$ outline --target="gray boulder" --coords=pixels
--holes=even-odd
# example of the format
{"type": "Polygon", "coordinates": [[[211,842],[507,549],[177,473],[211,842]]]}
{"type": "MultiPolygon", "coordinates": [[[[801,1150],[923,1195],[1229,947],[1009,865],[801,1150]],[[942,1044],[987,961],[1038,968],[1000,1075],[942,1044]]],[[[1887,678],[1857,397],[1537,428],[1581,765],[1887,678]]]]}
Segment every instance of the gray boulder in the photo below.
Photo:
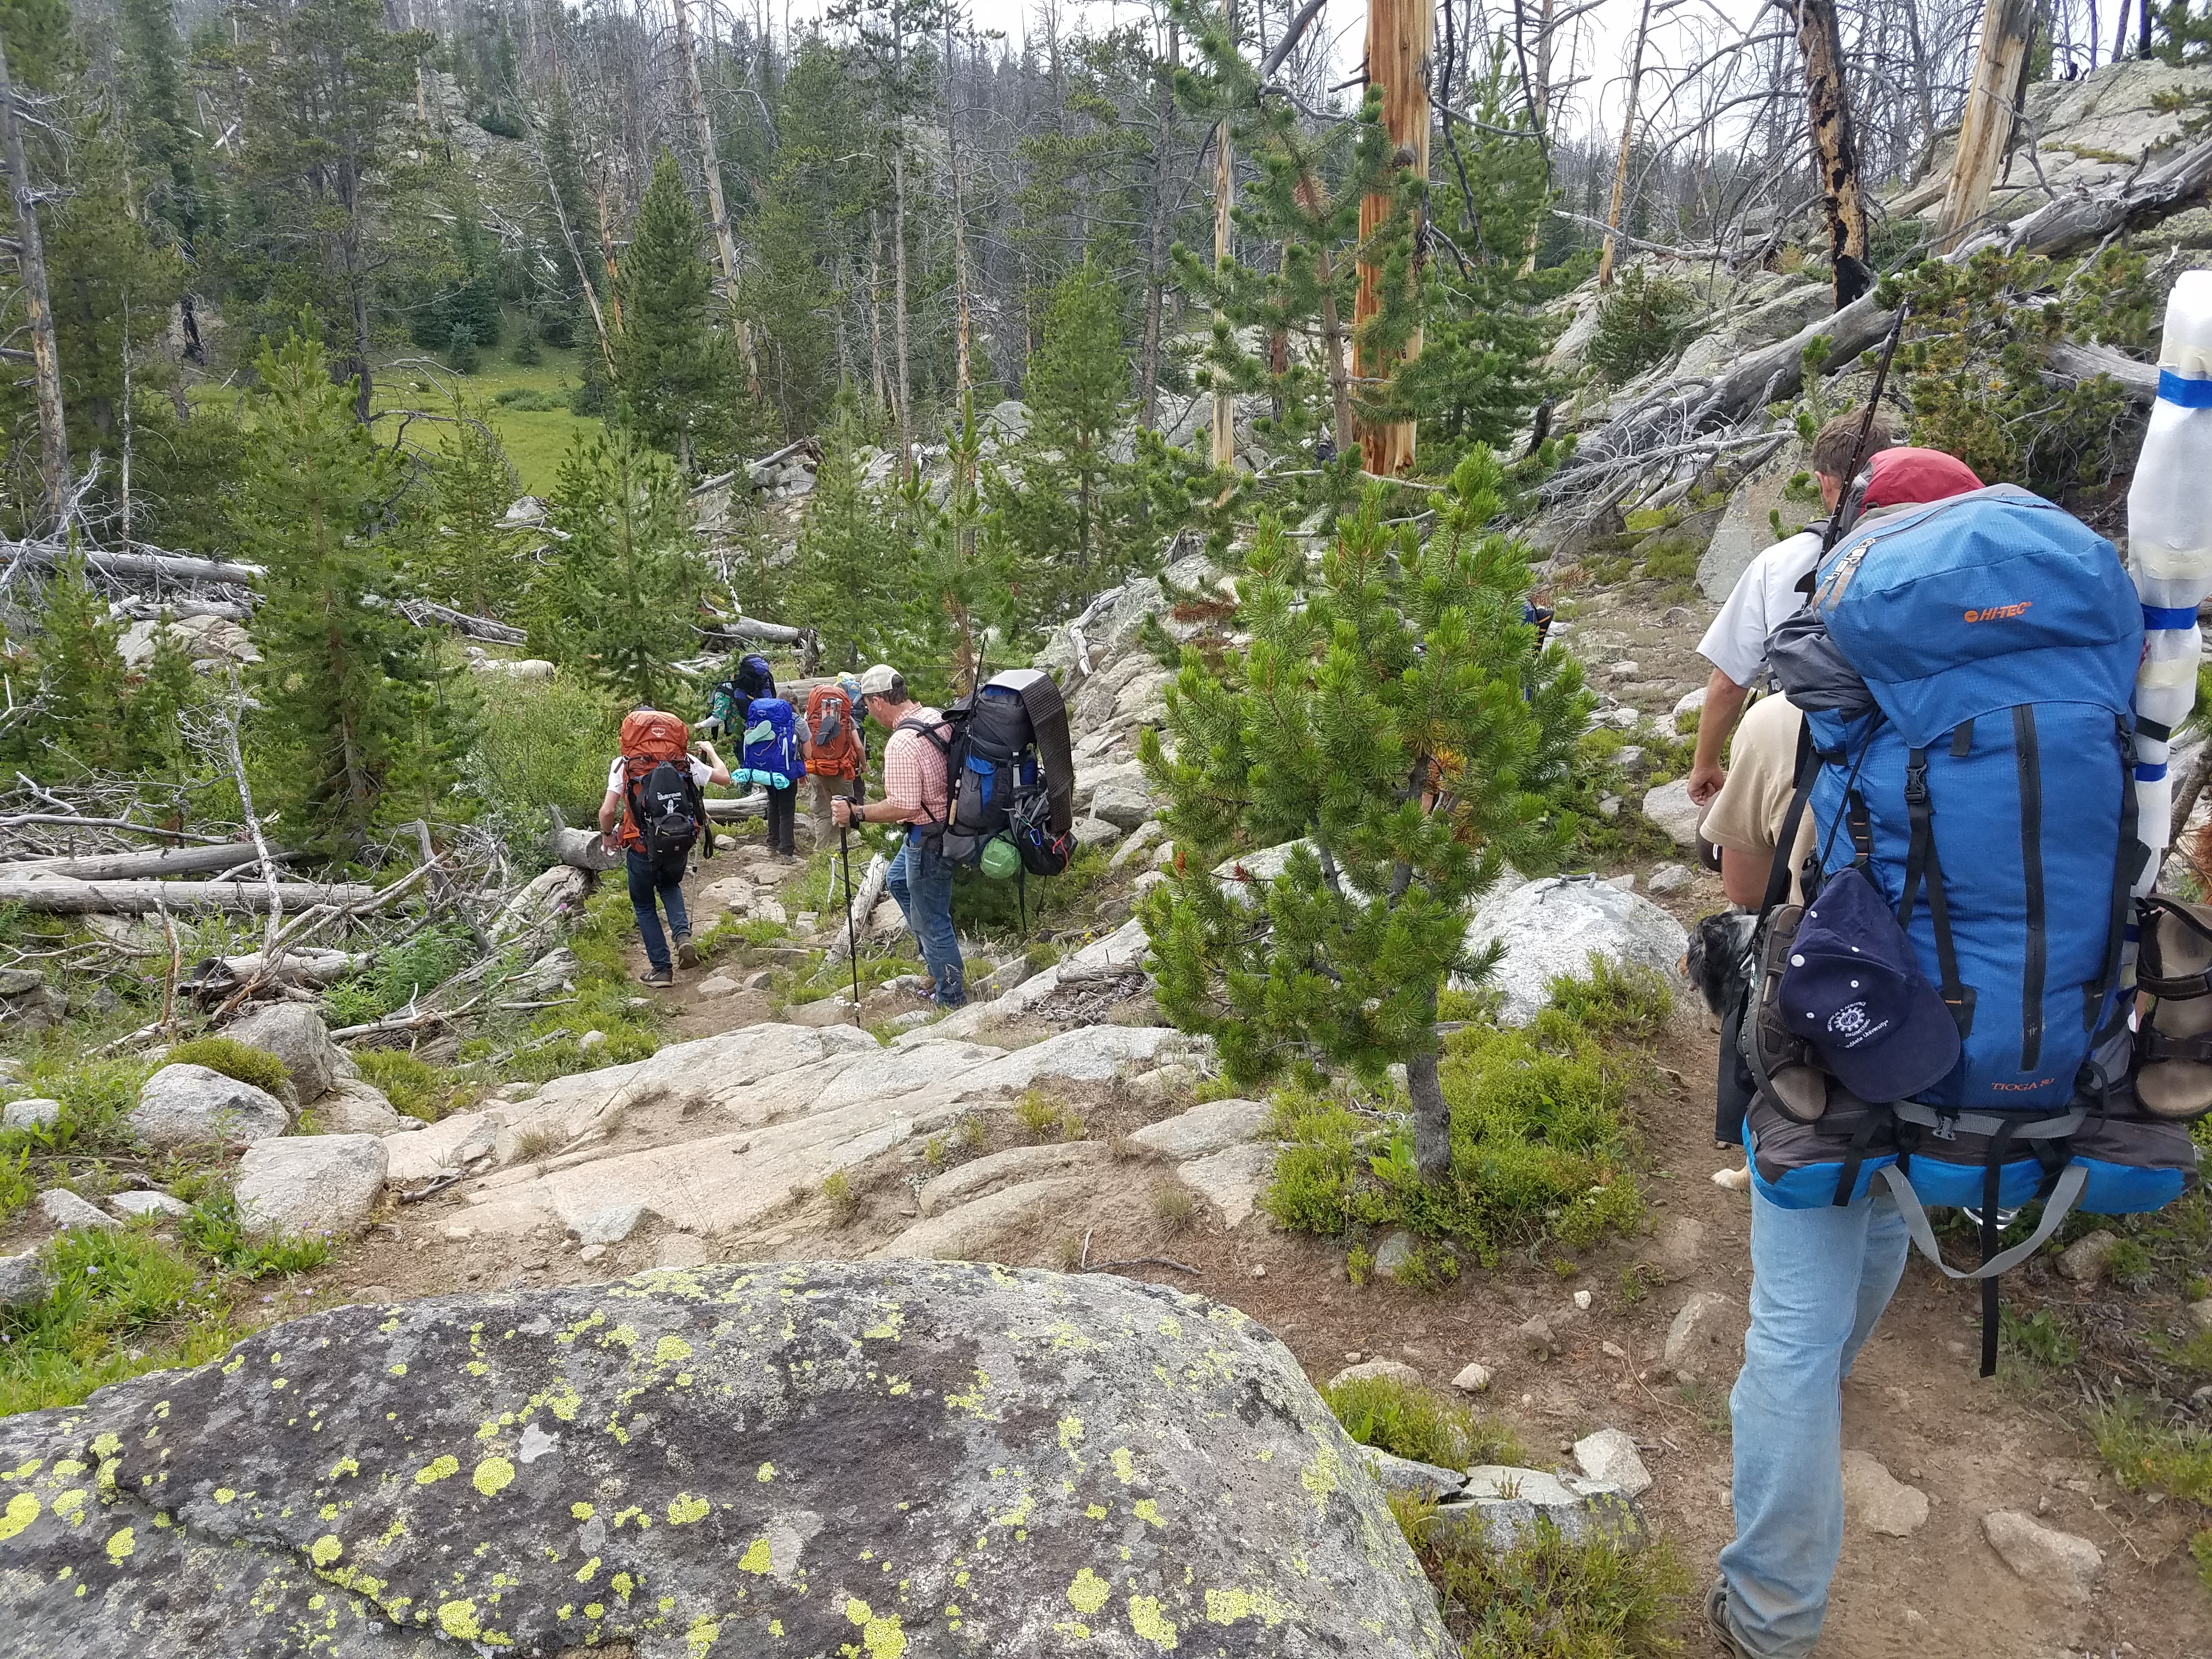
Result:
{"type": "Polygon", "coordinates": [[[139,1189],[110,1194],[107,1201],[112,1208],[127,1217],[153,1215],[168,1218],[179,1218],[191,1214],[191,1206],[167,1193],[152,1189],[139,1189]]]}
{"type": "Polygon", "coordinates": [[[1133,1143],[1161,1158],[1178,1161],[1206,1156],[1256,1138],[1272,1116],[1273,1108],[1264,1103],[1231,1097],[1200,1104],[1181,1114],[1138,1129],[1128,1137],[1133,1143]]]}
{"type": "Polygon", "coordinates": [[[12,1130],[52,1127],[59,1122],[62,1112],[61,1102],[50,1098],[28,1098],[11,1102],[0,1110],[0,1127],[12,1130]]]}
{"type": "Polygon", "coordinates": [[[128,1120],[140,1139],[160,1151],[209,1145],[249,1143],[283,1134],[290,1118],[283,1103],[262,1090],[196,1064],[180,1063],[162,1066],[146,1080],[128,1120]]]}
{"type": "Polygon", "coordinates": [[[65,1231],[78,1229],[111,1230],[119,1224],[117,1220],[76,1193],[66,1188],[55,1188],[40,1193],[36,1200],[41,1213],[55,1228],[65,1231]]]}
{"type": "Polygon", "coordinates": [[[51,1279],[42,1261],[35,1254],[0,1255],[0,1308],[28,1306],[44,1300],[51,1291],[51,1279]]]}
{"type": "Polygon", "coordinates": [[[382,1091],[364,1081],[340,1077],[314,1106],[316,1123],[323,1134],[389,1134],[422,1127],[419,1120],[400,1115],[382,1091]]]}
{"type": "Polygon", "coordinates": [[[1698,843],[1705,809],[1689,799],[1686,780],[1678,780],[1656,787],[1645,793],[1642,804],[1644,815],[1663,831],[1680,848],[1693,848],[1698,843]]]}
{"type": "Polygon", "coordinates": [[[1656,969],[1677,991],[1681,988],[1677,968],[1688,939],[1680,924],[1650,900],[1586,876],[1540,879],[1494,896],[1480,906],[1466,936],[1470,953],[1499,944],[1504,950],[1495,970],[1481,985],[1502,993],[1501,1024],[1527,1025],[1547,1003],[1549,981],[1562,975],[1587,975],[1592,954],[1656,969]]]}
{"type": "Polygon", "coordinates": [[[1432,1659],[1456,1650],[1377,1486],[1281,1344],[1243,1313],[1176,1291],[1125,1280],[933,1263],[771,1263],[653,1272],[617,1284],[338,1308],[257,1332],[222,1361],[119,1383],[86,1405],[0,1419],[0,1469],[38,1466],[0,1580],[0,1615],[15,1648],[64,1659],[293,1652],[306,1629],[331,1659],[425,1659],[467,1650],[549,1657],[597,1645],[657,1659],[704,1653],[1057,1656],[1094,1645],[1100,1653],[1377,1654],[1432,1659]],[[74,1481],[49,1473],[66,1458],[100,1463],[74,1481]]]}
{"type": "Polygon", "coordinates": [[[222,1035],[275,1054],[284,1063],[301,1105],[312,1103],[326,1093],[338,1076],[338,1053],[322,1019],[313,1008],[300,1003],[280,1002],[258,1006],[224,1029],[222,1035]]]}
{"type": "Polygon", "coordinates": [[[66,1017],[68,1006],[66,994],[46,985],[41,975],[27,969],[0,969],[0,1028],[33,1034],[58,1024],[66,1017]]]}
{"type": "Polygon", "coordinates": [[[1438,1505],[1437,1519],[1447,1525],[1480,1527],[1492,1549],[1508,1550],[1543,1520],[1551,1522],[1571,1541],[1598,1534],[1631,1542],[1643,1536],[1643,1522],[1632,1500],[1616,1486],[1571,1475],[1558,1475],[1530,1468],[1500,1466],[1479,1466],[1469,1469],[1462,1494],[1438,1505]]]}
{"type": "Polygon", "coordinates": [[[1125,831],[1133,830],[1154,817],[1158,806],[1140,775],[1135,778],[1118,777],[1099,782],[1090,800],[1091,814],[1125,831]]]}
{"type": "Polygon", "coordinates": [[[385,1143],[374,1134],[337,1134],[266,1139],[249,1146],[238,1168],[234,1189],[240,1218],[249,1231],[263,1235],[349,1233],[367,1220],[381,1194],[388,1168],[385,1143]]]}

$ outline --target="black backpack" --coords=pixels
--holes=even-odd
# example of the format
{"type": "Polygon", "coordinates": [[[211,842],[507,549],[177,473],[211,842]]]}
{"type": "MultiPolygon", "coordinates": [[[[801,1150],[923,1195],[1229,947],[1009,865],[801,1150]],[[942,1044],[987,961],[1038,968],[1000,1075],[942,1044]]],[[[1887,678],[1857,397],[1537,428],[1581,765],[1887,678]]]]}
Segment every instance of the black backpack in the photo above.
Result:
{"type": "Polygon", "coordinates": [[[683,878],[690,850],[704,832],[710,858],[713,851],[712,831],[707,822],[702,798],[688,769],[663,759],[644,778],[630,780],[629,809],[657,881],[663,884],[683,878]]]}
{"type": "Polygon", "coordinates": [[[977,863],[987,842],[1001,836],[1013,842],[1028,872],[1050,876],[1064,871],[1072,854],[1073,769],[1064,701],[1055,681],[1040,671],[1026,669],[1004,672],[949,708],[939,725],[911,719],[900,724],[925,736],[945,757],[950,801],[946,820],[925,838],[939,854],[955,862],[977,863]]]}

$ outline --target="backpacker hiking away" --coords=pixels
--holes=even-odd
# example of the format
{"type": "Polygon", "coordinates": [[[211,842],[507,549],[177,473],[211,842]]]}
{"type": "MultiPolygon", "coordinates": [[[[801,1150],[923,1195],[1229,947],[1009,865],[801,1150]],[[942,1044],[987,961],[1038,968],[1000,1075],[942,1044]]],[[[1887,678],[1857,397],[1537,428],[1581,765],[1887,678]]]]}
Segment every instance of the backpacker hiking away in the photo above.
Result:
{"type": "Polygon", "coordinates": [[[598,822],[607,848],[623,849],[629,889],[649,963],[643,982],[658,988],[672,984],[672,955],[655,906],[665,913],[676,961],[689,968],[697,962],[682,884],[692,847],[703,838],[709,853],[714,841],[702,793],[707,785],[730,786],[733,777],[710,744],[699,744],[704,760],[692,757],[686,723],[672,714],[641,707],[624,717],[598,822]]]}

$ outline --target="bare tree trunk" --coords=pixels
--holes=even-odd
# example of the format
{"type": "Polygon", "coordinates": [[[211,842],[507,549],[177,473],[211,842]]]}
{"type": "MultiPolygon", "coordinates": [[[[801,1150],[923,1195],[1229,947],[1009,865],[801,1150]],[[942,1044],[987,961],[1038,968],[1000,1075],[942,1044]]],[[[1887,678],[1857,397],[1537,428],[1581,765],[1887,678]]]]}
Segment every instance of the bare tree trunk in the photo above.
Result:
{"type": "MultiPolygon", "coordinates": [[[[1407,1084],[1410,1106],[1416,1172],[1425,1180],[1437,1180],[1449,1174],[1451,1164],[1450,1110],[1441,1087],[1439,1055],[1434,1048],[1407,1060],[1407,1084]]],[[[1433,1022],[1437,994],[1432,988],[1429,994],[1430,1014],[1433,1022]]]]}
{"type": "MultiPolygon", "coordinates": [[[[1339,454],[1348,449],[1356,439],[1351,395],[1351,376],[1347,356],[1348,342],[1339,313],[1334,290],[1333,264],[1326,247],[1316,248],[1316,273],[1321,292],[1321,325],[1328,382],[1331,391],[1334,439],[1339,454]]],[[[1317,192],[1321,188],[1317,182],[1309,180],[1317,192]]]]}
{"type": "Polygon", "coordinates": [[[2118,63],[2124,57],[2128,40],[2130,16],[2128,0],[2116,0],[2116,22],[2112,54],[2112,62],[2118,63]]]}
{"type": "Polygon", "coordinates": [[[568,219],[541,143],[533,138],[530,148],[538,160],[563,240],[582,290],[610,375],[615,371],[609,333],[598,295],[574,227],[568,219]]]}
{"type": "MultiPolygon", "coordinates": [[[[1232,246],[1231,214],[1234,173],[1230,124],[1225,118],[1218,125],[1216,136],[1214,252],[1217,270],[1230,258],[1232,246]]],[[[1225,471],[1234,461],[1234,393],[1222,386],[1212,393],[1211,447],[1212,465],[1225,471]]],[[[1237,21],[1235,0],[1227,0],[1226,21],[1232,44],[1236,36],[1237,21]]],[[[1218,310],[1214,313],[1217,325],[1224,319],[1218,310]]],[[[1344,434],[1339,434],[1339,444],[1347,441],[1344,434]]]]}
{"type": "Polygon", "coordinates": [[[1617,237],[1624,208],[1629,166],[1638,115],[1638,103],[1642,64],[1650,14],[1650,0],[1644,0],[1635,39],[1626,94],[1626,108],[1613,181],[1606,232],[1601,248],[1598,277],[1601,289],[1610,288],[1615,261],[1617,237]]]}
{"type": "Polygon", "coordinates": [[[1929,65],[1918,18],[1917,0],[1903,7],[1909,48],[1911,53],[1915,97],[1921,134],[1921,150],[1912,174],[1916,182],[1932,161],[1937,134],[1934,109],[1929,65]]]}
{"type": "Polygon", "coordinates": [[[68,505],[72,475],[62,399],[58,359],[35,193],[28,172],[15,91],[7,63],[4,40],[0,40],[0,137],[15,216],[26,313],[31,339],[41,444],[41,471],[47,515],[58,533],[66,529],[60,522],[68,505]]]}
{"type": "Polygon", "coordinates": [[[1139,368],[1139,426],[1148,429],[1158,429],[1158,376],[1169,236],[1169,162],[1172,137],[1172,77],[1179,59],[1179,27],[1172,22],[1169,26],[1167,52],[1157,94],[1160,101],[1155,138],[1154,203],[1147,266],[1147,286],[1143,339],[1139,368]]]}
{"type": "Polygon", "coordinates": [[[1866,262],[1867,224],[1859,176],[1853,122],[1844,77],[1844,60],[1834,0],[1798,0],[1798,36],[1808,92],[1810,127],[1831,245],[1835,309],[1841,309],[1872,285],[1866,262]]]}
{"type": "MultiPolygon", "coordinates": [[[[971,322],[954,68],[954,13],[949,8],[945,14],[945,76],[947,161],[951,196],[956,301],[956,386],[964,412],[971,387],[971,322]]],[[[973,484],[972,473],[964,482],[973,484]]]]}
{"type": "Polygon", "coordinates": [[[872,348],[872,381],[873,398],[878,411],[890,408],[890,392],[883,335],[880,300],[882,251],[881,234],[876,209],[871,208],[871,255],[867,289],[867,303],[872,348]]]}
{"type": "Polygon", "coordinates": [[[903,482],[911,475],[913,436],[910,404],[911,376],[907,322],[908,298],[907,217],[906,175],[902,131],[893,150],[894,214],[894,261],[893,332],[897,404],[896,430],[901,451],[896,475],[903,482]]]}
{"type": "MultiPolygon", "coordinates": [[[[1383,85],[1383,128],[1400,157],[1407,155],[1418,178],[1427,179],[1431,116],[1427,77],[1434,27],[1433,0],[1370,0],[1366,47],[1367,79],[1383,85]]],[[[1395,477],[1412,465],[1418,426],[1409,420],[1368,427],[1360,434],[1365,469],[1379,477],[1395,477]]],[[[1354,342],[1361,325],[1380,313],[1382,271],[1379,266],[1362,261],[1358,266],[1354,313],[1354,342]]],[[[1364,247],[1390,216],[1395,203],[1391,191],[1367,194],[1360,204],[1359,237],[1364,247]]],[[[1355,370],[1364,386],[1381,382],[1392,372],[1394,364],[1369,359],[1362,351],[1355,370]]],[[[1401,360],[1410,362],[1420,356],[1421,335],[1417,327],[1405,345],[1401,360]]]]}
{"type": "MultiPolygon", "coordinates": [[[[1531,125],[1549,156],[1548,96],[1553,51],[1552,21],[1554,0],[1540,0],[1535,63],[1528,92],[1531,125]]],[[[1540,216],[1528,232],[1520,275],[1527,276],[1534,272],[1543,221],[1540,216]]],[[[1519,33],[1525,0],[1514,0],[1516,40],[1519,33]]]]}
{"type": "Polygon", "coordinates": [[[2035,0],[1986,0],[1981,38],[1954,161],[1936,226],[1937,250],[1947,252],[1986,212],[1990,191],[2008,149],[2014,120],[2015,89],[2028,52],[2035,15],[2035,0]]]}
{"type": "Polygon", "coordinates": [[[605,270],[608,286],[609,301],[612,309],[615,331],[623,331],[623,307],[618,282],[618,267],[609,209],[606,180],[603,171],[595,195],[605,270]]]}
{"type": "Polygon", "coordinates": [[[752,335],[739,310],[739,270],[724,191],[711,114],[703,89],[690,23],[688,0],[673,0],[676,28],[683,66],[685,94],[701,152],[702,165],[717,248],[726,284],[725,300],[729,310],[732,330],[746,370],[750,395],[757,404],[762,395],[758,362],[752,335]]]}

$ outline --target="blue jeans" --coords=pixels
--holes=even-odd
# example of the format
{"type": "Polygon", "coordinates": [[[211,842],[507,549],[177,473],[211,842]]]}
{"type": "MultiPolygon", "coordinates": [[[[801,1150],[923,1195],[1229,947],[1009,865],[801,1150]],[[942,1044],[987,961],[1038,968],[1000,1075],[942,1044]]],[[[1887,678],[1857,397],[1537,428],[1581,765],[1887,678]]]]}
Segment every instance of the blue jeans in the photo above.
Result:
{"type": "Polygon", "coordinates": [[[680,881],[656,885],[651,861],[638,851],[627,852],[626,866],[629,890],[648,960],[653,970],[665,972],[672,970],[672,957],[655,908],[656,896],[666,912],[670,931],[679,938],[690,934],[688,912],[680,881]]]}
{"type": "Polygon", "coordinates": [[[890,870],[886,886],[902,913],[936,987],[936,1002],[939,1007],[954,1010],[965,1005],[963,968],[951,913],[954,865],[923,848],[909,836],[890,870]]]}
{"type": "Polygon", "coordinates": [[[1786,1211],[1752,1189],[1753,1280],[1744,1364],[1730,1396],[1734,1457],[1733,1501],[1736,1536],[1718,1557],[1735,1632],[1744,1651],[1760,1659],[1799,1659],[1812,1650],[1821,1630],[1844,1529],[1841,1384],[1900,1280],[1910,1243],[1896,1204],[1877,1182],[1878,1194],[1844,1208],[1786,1211]]]}

